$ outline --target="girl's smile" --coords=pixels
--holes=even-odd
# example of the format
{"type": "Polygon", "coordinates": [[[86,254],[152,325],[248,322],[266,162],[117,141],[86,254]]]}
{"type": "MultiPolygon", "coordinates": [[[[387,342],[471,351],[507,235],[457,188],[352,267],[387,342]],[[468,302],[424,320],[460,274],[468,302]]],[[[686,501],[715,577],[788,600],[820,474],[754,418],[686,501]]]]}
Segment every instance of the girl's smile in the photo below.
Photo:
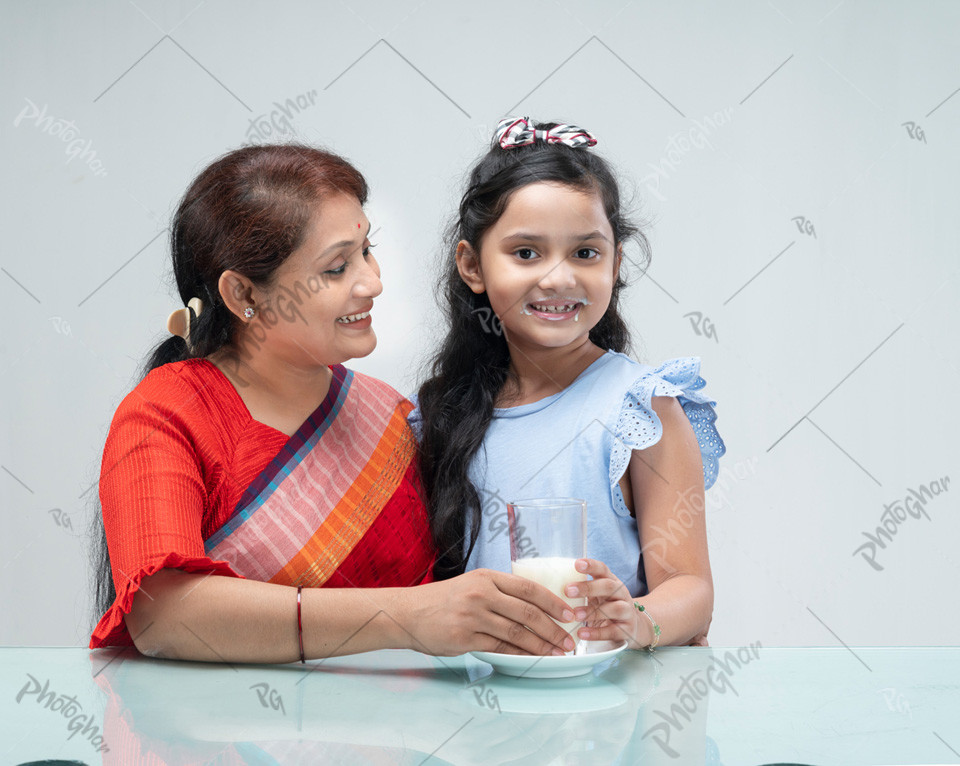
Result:
{"type": "Polygon", "coordinates": [[[492,309],[499,319],[510,347],[526,354],[576,347],[581,344],[608,309],[619,266],[619,259],[613,240],[613,231],[598,193],[555,182],[535,182],[513,191],[501,216],[479,242],[479,255],[466,243],[461,243],[458,261],[462,277],[474,293],[486,293],[492,309]]]}
{"type": "Polygon", "coordinates": [[[520,313],[534,316],[547,321],[561,321],[571,319],[575,322],[579,321],[580,310],[585,306],[590,305],[590,301],[586,299],[570,298],[565,296],[560,298],[549,298],[533,301],[525,305],[520,313]]]}

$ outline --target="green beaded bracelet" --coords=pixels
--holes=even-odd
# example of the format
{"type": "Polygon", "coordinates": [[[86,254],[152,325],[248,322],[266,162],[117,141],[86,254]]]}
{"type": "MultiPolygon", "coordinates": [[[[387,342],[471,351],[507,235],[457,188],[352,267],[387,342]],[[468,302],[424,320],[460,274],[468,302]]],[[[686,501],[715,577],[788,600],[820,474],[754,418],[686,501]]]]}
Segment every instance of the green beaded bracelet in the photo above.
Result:
{"type": "Polygon", "coordinates": [[[646,617],[652,625],[654,636],[653,642],[647,647],[648,651],[653,652],[659,641],[661,633],[661,628],[641,603],[633,602],[638,611],[646,617]]]}

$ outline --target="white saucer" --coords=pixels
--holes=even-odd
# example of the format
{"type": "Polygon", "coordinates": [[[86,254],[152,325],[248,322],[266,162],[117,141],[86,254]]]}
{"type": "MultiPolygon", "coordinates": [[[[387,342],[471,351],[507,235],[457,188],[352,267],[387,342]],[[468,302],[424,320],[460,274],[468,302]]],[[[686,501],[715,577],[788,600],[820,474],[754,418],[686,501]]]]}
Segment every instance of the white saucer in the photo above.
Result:
{"type": "Polygon", "coordinates": [[[619,644],[612,641],[588,641],[586,645],[586,653],[579,655],[557,656],[527,656],[485,652],[469,652],[472,656],[493,666],[496,671],[505,675],[527,678],[566,678],[587,674],[596,665],[614,657],[627,647],[626,640],[619,644]]]}

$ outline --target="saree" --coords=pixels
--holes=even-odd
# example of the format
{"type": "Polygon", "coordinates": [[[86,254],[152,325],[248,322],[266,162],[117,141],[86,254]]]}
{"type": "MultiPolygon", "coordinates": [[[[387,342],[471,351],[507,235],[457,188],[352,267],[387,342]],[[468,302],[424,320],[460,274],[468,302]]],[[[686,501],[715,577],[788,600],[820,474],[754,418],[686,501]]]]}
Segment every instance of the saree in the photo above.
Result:
{"type": "Polygon", "coordinates": [[[242,577],[278,584],[308,587],[377,587],[418,584],[432,580],[433,555],[429,541],[429,526],[419,497],[415,470],[416,442],[405,420],[413,405],[384,383],[335,364],[329,394],[243,494],[231,517],[204,542],[205,553],[213,559],[225,561],[242,577]]]}
{"type": "Polygon", "coordinates": [[[218,368],[205,359],[193,359],[165,365],[151,372],[122,402],[113,420],[104,450],[99,487],[116,597],[91,633],[90,648],[133,644],[125,623],[143,579],[165,568],[309,587],[406,587],[432,581],[434,547],[419,480],[415,440],[404,418],[413,405],[386,383],[338,365],[331,366],[332,381],[324,400],[292,437],[254,420],[235,388],[218,368]]]}

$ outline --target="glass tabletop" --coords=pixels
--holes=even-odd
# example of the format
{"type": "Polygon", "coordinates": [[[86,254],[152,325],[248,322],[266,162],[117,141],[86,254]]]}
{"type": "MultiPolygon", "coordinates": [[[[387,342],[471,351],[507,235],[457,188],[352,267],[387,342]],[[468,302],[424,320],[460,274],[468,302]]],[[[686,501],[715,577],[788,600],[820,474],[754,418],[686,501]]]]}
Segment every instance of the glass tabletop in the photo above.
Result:
{"type": "Polygon", "coordinates": [[[758,645],[729,648],[662,648],[655,653],[624,651],[579,677],[547,679],[505,676],[471,655],[441,659],[408,651],[390,650],[290,665],[225,665],[149,659],[131,649],[1,648],[3,763],[18,764],[54,758],[88,764],[313,764],[776,764],[960,764],[960,648],[768,648],[758,645]]]}

